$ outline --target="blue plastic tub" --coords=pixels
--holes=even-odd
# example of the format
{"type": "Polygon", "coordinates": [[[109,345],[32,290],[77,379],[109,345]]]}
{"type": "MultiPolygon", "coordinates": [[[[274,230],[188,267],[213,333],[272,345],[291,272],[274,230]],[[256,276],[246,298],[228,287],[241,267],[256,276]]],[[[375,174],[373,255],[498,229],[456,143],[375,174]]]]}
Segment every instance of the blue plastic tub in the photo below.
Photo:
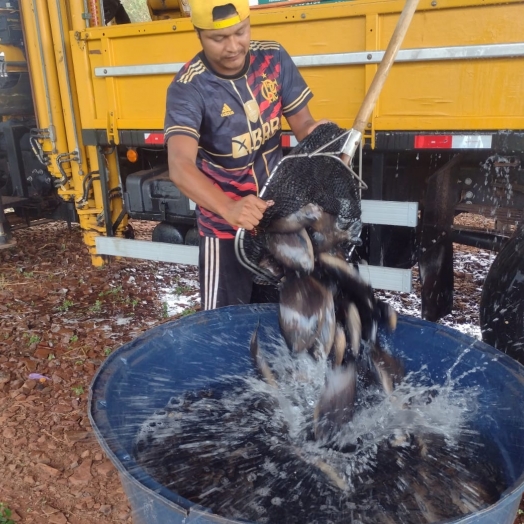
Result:
{"type": "MultiPolygon", "coordinates": [[[[253,372],[248,348],[251,335],[258,323],[278,329],[277,305],[232,306],[200,313],[158,326],[117,350],[106,360],[93,380],[90,395],[89,414],[97,439],[120,473],[120,478],[131,505],[134,524],[230,523],[238,521],[220,517],[172,492],[149,476],[132,458],[133,441],[141,424],[154,410],[164,407],[172,396],[196,388],[195,379],[199,379],[198,390],[208,382],[224,374],[253,372]]],[[[448,370],[462,356],[453,374],[478,368],[463,379],[463,386],[483,385],[475,427],[484,435],[488,435],[498,448],[508,488],[496,504],[482,511],[453,521],[457,524],[513,524],[524,488],[524,367],[488,345],[448,328],[415,318],[401,317],[396,331],[390,335],[388,347],[395,353],[403,353],[407,371],[417,371],[426,364],[431,379],[436,384],[443,384],[448,370]]],[[[264,344],[265,330],[260,330],[260,344],[264,344]]]]}

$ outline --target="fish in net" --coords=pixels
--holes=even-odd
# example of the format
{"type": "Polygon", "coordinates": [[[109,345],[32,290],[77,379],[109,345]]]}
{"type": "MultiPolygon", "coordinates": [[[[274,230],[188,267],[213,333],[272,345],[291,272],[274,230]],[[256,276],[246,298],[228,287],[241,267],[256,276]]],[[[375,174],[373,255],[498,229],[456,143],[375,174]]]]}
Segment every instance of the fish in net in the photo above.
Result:
{"type": "MultiPolygon", "coordinates": [[[[360,244],[361,216],[360,182],[339,157],[341,153],[346,139],[347,131],[332,123],[327,123],[319,126],[295,147],[290,152],[275,168],[260,194],[260,198],[266,201],[274,201],[273,205],[267,208],[258,226],[252,231],[238,230],[235,241],[236,254],[240,262],[253,272],[255,282],[262,284],[278,284],[282,275],[267,268],[272,256],[269,246],[270,236],[280,230],[274,226],[287,217],[308,213],[313,217],[310,226],[321,214],[327,214],[333,221],[331,229],[338,231],[337,245],[345,244],[349,247],[360,244]]],[[[306,227],[310,236],[315,240],[315,232],[306,227]]],[[[317,251],[324,250],[320,244],[314,242],[317,251]]],[[[308,224],[307,217],[301,224],[308,224]]],[[[334,243],[330,243],[330,248],[334,248],[334,243]]]]}
{"type": "MultiPolygon", "coordinates": [[[[255,231],[238,230],[235,241],[236,253],[240,261],[253,272],[255,283],[277,285],[279,289],[279,323],[282,334],[292,353],[308,352],[315,360],[329,358],[334,372],[328,375],[314,414],[315,436],[319,439],[331,439],[351,419],[356,396],[357,370],[367,362],[386,392],[390,393],[403,376],[403,368],[400,362],[381,348],[376,336],[379,323],[391,329],[396,327],[396,314],[393,309],[375,298],[373,290],[348,260],[355,245],[360,244],[361,220],[360,180],[340,157],[349,133],[331,122],[319,126],[284,158],[273,171],[260,196],[267,201],[271,201],[255,231]]],[[[268,382],[276,383],[269,367],[265,366],[257,347],[255,332],[251,350],[257,366],[268,382]]]]}

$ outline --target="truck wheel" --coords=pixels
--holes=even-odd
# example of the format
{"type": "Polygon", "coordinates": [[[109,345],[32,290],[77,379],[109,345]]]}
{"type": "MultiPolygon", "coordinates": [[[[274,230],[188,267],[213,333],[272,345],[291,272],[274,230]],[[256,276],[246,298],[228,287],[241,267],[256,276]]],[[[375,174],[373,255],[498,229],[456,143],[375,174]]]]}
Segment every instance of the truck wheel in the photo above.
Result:
{"type": "Polygon", "coordinates": [[[154,229],[152,235],[152,240],[156,242],[161,242],[175,244],[184,244],[184,240],[185,228],[182,226],[178,226],[171,223],[165,222],[160,222],[154,229]]]}
{"type": "Polygon", "coordinates": [[[185,244],[187,245],[194,246],[198,246],[200,237],[199,238],[198,228],[194,227],[188,230],[185,237],[185,244]]]}
{"type": "Polygon", "coordinates": [[[480,304],[480,323],[483,340],[518,361],[524,364],[524,223],[518,227],[513,235],[507,242],[497,256],[489,271],[484,284],[480,304]]]}

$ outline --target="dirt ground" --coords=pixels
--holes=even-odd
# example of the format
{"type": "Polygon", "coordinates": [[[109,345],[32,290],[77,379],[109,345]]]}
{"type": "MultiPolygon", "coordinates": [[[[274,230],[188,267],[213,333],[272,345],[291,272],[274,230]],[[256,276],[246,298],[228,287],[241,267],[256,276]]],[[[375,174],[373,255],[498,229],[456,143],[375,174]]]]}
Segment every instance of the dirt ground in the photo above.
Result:
{"type": "MultiPolygon", "coordinates": [[[[16,247],[0,250],[0,472],[0,502],[12,510],[12,521],[26,523],[73,524],[132,523],[131,511],[114,467],[104,454],[95,439],[87,415],[87,401],[90,382],[99,366],[111,352],[146,330],[175,316],[189,314],[200,308],[196,299],[196,268],[125,259],[114,261],[102,268],[93,267],[82,243],[79,227],[53,223],[15,231],[16,247]]],[[[470,249],[469,268],[455,272],[457,313],[444,323],[478,323],[478,305],[479,291],[489,263],[484,263],[492,254],[470,249]]],[[[417,296],[413,295],[385,295],[401,311],[403,303],[408,312],[417,296]]],[[[141,236],[148,237],[153,225],[140,223],[134,225],[141,236]]],[[[524,522],[524,517],[518,516],[515,524],[524,522]]]]}

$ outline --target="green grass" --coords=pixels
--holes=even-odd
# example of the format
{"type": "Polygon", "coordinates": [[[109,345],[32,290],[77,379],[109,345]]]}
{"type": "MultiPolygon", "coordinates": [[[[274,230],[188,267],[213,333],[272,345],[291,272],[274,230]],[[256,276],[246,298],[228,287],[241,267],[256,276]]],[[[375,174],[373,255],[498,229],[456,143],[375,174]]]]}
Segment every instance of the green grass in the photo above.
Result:
{"type": "Polygon", "coordinates": [[[134,310],[137,305],[138,305],[139,301],[138,299],[130,299],[128,296],[125,300],[125,303],[131,305],[133,310],[134,310]]]}
{"type": "Polygon", "coordinates": [[[167,302],[163,302],[162,305],[162,318],[168,318],[169,316],[169,311],[168,304],[167,302]]]}
{"type": "Polygon", "coordinates": [[[41,338],[37,335],[31,335],[28,333],[24,333],[23,336],[23,338],[28,339],[28,345],[38,344],[40,342],[41,338]]]}
{"type": "Polygon", "coordinates": [[[196,313],[196,309],[192,308],[193,307],[188,307],[182,311],[181,316],[183,317],[196,313]]]}
{"type": "Polygon", "coordinates": [[[15,522],[10,518],[12,514],[12,512],[4,503],[0,502],[0,524],[15,524],[15,522]]]}
{"type": "Polygon", "coordinates": [[[94,305],[89,308],[89,311],[94,313],[98,313],[102,311],[102,303],[101,301],[97,299],[94,305]]]}
{"type": "Polygon", "coordinates": [[[75,304],[71,301],[66,299],[65,298],[61,306],[59,306],[56,308],[60,311],[66,312],[75,304]]]}
{"type": "Polygon", "coordinates": [[[117,287],[106,291],[100,292],[98,296],[101,297],[112,295],[116,295],[122,292],[123,290],[122,286],[119,286],[117,287]]]}
{"type": "Polygon", "coordinates": [[[192,288],[188,286],[184,285],[177,285],[173,291],[173,294],[178,295],[187,293],[193,290],[192,289],[192,288]]]}
{"type": "Polygon", "coordinates": [[[74,386],[76,387],[72,387],[72,389],[76,396],[77,395],[82,395],[84,392],[84,388],[81,386],[74,386]]]}
{"type": "Polygon", "coordinates": [[[139,304],[139,299],[130,297],[125,295],[125,292],[122,286],[119,286],[108,290],[103,291],[98,294],[99,299],[97,299],[94,305],[89,308],[90,312],[98,313],[102,311],[103,307],[103,301],[109,300],[114,304],[120,304],[130,306],[134,312],[136,306],[139,304]]]}

